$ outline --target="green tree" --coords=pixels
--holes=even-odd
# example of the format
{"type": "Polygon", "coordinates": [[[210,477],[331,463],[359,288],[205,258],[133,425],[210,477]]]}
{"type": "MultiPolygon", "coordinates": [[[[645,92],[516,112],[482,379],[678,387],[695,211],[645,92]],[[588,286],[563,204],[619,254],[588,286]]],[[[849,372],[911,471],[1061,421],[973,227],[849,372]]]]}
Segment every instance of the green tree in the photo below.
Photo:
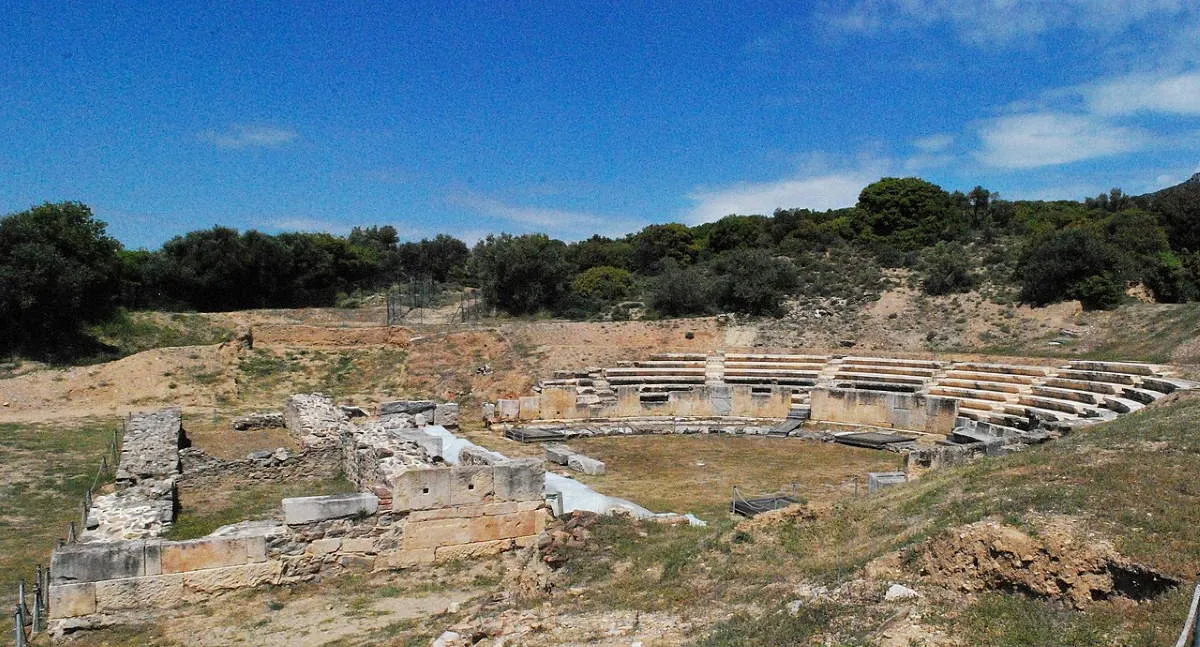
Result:
{"type": "Polygon", "coordinates": [[[860,194],[858,203],[859,229],[865,241],[876,244],[879,249],[891,248],[904,252],[910,252],[942,240],[957,238],[964,234],[960,213],[955,207],[950,195],[938,185],[914,177],[906,178],[884,178],[864,188],[860,194]]]}
{"type": "Polygon", "coordinates": [[[625,298],[632,286],[634,278],[632,274],[626,270],[609,266],[597,266],[588,269],[576,276],[572,283],[572,291],[587,298],[607,302],[617,301],[625,298]]]}
{"type": "Polygon", "coordinates": [[[651,292],[651,305],[659,313],[670,316],[678,316],[710,313],[713,307],[710,280],[701,269],[695,266],[682,267],[673,259],[667,258],[662,264],[662,270],[655,280],[651,292]]]}
{"type": "Polygon", "coordinates": [[[662,270],[665,259],[669,259],[680,265],[687,265],[695,261],[698,250],[693,232],[687,226],[677,223],[651,225],[646,227],[633,237],[635,268],[646,274],[655,274],[662,270]]]}
{"type": "Polygon", "coordinates": [[[1095,231],[1088,228],[1076,227],[1047,233],[1033,240],[1021,256],[1021,300],[1040,306],[1066,299],[1081,299],[1085,308],[1092,309],[1110,307],[1114,304],[1113,291],[1123,292],[1123,282],[1111,270],[1119,264],[1118,253],[1095,231]]]}
{"type": "Polygon", "coordinates": [[[0,223],[0,351],[69,354],[82,342],[81,326],[108,318],[117,304],[121,277],[120,244],[106,234],[106,223],[96,219],[86,205],[76,202],[47,203],[6,217],[0,223]]]}
{"type": "Polygon", "coordinates": [[[716,278],[714,298],[723,310],[756,315],[780,315],[784,297],[797,286],[797,274],[790,261],[772,256],[768,251],[760,249],[738,249],[726,253],[716,259],[714,266],[716,278]]]}
{"type": "Polygon", "coordinates": [[[515,236],[502,234],[498,236],[491,235],[477,243],[472,252],[471,263],[487,304],[514,315],[530,314],[542,309],[554,309],[567,292],[567,284],[573,268],[566,258],[566,244],[541,234],[515,236]]]}

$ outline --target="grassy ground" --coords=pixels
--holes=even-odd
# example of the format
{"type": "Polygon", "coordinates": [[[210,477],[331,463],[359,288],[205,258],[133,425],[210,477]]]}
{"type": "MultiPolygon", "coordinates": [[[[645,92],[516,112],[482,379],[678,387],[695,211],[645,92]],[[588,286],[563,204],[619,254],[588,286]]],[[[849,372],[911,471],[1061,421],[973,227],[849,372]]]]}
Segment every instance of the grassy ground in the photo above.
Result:
{"type": "MultiPolygon", "coordinates": [[[[1200,436],[1193,431],[1200,416],[1200,395],[1189,395],[1025,452],[931,473],[923,479],[870,496],[843,500],[829,514],[760,532],[744,533],[725,520],[704,528],[635,527],[614,522],[602,523],[592,543],[580,548],[567,567],[570,584],[588,589],[567,607],[666,610],[689,616],[699,613],[727,617],[696,637],[698,645],[808,644],[805,637],[815,632],[840,644],[873,644],[872,633],[892,610],[870,602],[846,607],[824,602],[794,617],[782,608],[802,583],[821,583],[832,587],[862,577],[866,563],[893,553],[903,565],[926,538],[961,525],[988,518],[1034,530],[1029,524],[1048,515],[1068,515],[1087,533],[1110,539],[1126,558],[1191,582],[1200,567],[1200,489],[1194,477],[1200,469],[1200,436]]],[[[1083,612],[1019,595],[998,592],[969,597],[951,591],[941,598],[911,569],[908,576],[930,596],[929,622],[953,636],[970,637],[970,645],[1166,645],[1181,626],[1190,598],[1189,585],[1142,604],[1119,600],[1099,602],[1083,612]]]]}
{"type": "MultiPolygon", "coordinates": [[[[30,582],[36,563],[46,565],[57,538],[66,538],[69,521],[80,521],[82,498],[91,485],[115,431],[121,429],[119,420],[76,421],[71,425],[0,425],[0,465],[5,466],[0,476],[0,587],[6,587],[22,577],[30,582]]],[[[107,475],[100,484],[108,482],[111,477],[107,475]]]]}
{"type": "Polygon", "coordinates": [[[210,318],[191,313],[127,312],[121,309],[108,321],[93,327],[90,332],[99,341],[114,348],[112,356],[105,355],[98,361],[106,361],[154,348],[216,344],[232,338],[232,330],[215,325],[210,318]]]}
{"type": "Polygon", "coordinates": [[[325,480],[307,480],[282,483],[235,484],[231,483],[214,489],[203,489],[184,487],[179,488],[180,509],[175,522],[165,537],[174,540],[197,538],[208,534],[222,526],[242,521],[281,517],[281,499],[289,497],[330,495],[356,491],[354,486],[341,477],[325,480]]]}
{"type": "Polygon", "coordinates": [[[720,519],[728,514],[732,490],[735,485],[747,496],[779,492],[796,493],[803,501],[824,502],[866,491],[866,472],[891,471],[901,468],[901,455],[814,441],[779,438],[755,438],[706,435],[702,436],[648,436],[593,438],[569,442],[572,449],[606,463],[607,475],[594,477],[574,475],[605,494],[629,499],[655,511],[691,512],[707,520],[720,519]]]}
{"type": "Polygon", "coordinates": [[[280,402],[292,393],[320,391],[329,394],[344,402],[348,396],[400,392],[406,355],[404,350],[386,347],[366,347],[352,350],[331,350],[280,348],[260,348],[240,359],[237,368],[240,400],[246,404],[255,405],[266,402],[280,402]]]}

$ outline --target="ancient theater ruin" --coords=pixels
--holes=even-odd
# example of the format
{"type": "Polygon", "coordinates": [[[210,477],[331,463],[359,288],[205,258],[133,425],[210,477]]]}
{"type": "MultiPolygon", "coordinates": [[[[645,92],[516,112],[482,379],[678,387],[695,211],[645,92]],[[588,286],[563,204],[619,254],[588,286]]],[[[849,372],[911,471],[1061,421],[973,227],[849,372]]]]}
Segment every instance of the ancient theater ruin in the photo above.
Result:
{"type": "Polygon", "coordinates": [[[563,371],[539,383],[532,395],[485,405],[484,417],[512,438],[524,441],[553,441],[585,436],[643,433],[723,433],[786,436],[809,435],[815,427],[827,430],[838,440],[911,452],[919,462],[942,456],[983,451],[993,453],[1023,446],[1136,411],[1177,390],[1194,388],[1194,383],[1176,378],[1173,367],[1131,362],[1071,361],[1066,363],[1018,364],[997,360],[949,360],[829,355],[718,353],[714,354],[662,354],[608,368],[587,368],[577,372],[563,371]]]}

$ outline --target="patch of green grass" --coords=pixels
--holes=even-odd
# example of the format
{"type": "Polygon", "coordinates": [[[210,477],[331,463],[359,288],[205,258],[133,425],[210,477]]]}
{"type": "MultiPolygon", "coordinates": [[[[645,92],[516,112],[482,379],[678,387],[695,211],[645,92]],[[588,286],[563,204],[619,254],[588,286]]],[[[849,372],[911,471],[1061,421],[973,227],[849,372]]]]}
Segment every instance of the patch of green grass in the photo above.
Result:
{"type": "Polygon", "coordinates": [[[776,647],[809,645],[814,638],[820,635],[828,628],[837,612],[830,604],[802,607],[794,615],[785,608],[780,607],[761,615],[757,615],[743,612],[717,624],[707,636],[693,643],[694,647],[776,647]]]}
{"type": "Polygon", "coordinates": [[[222,526],[246,520],[270,518],[279,512],[281,499],[289,497],[311,496],[352,492],[356,488],[342,477],[328,480],[297,481],[284,483],[267,482],[251,484],[230,484],[217,490],[207,489],[203,491],[182,487],[179,493],[181,508],[174,523],[166,534],[166,538],[174,540],[190,539],[204,536],[222,526]]]}
{"type": "MultiPolygon", "coordinates": [[[[115,433],[120,429],[119,421],[90,420],[71,425],[51,424],[28,425],[0,424],[0,465],[5,466],[4,474],[0,476],[0,517],[4,525],[0,540],[0,588],[22,578],[31,581],[36,564],[47,564],[56,539],[66,537],[70,521],[79,522],[84,495],[92,484],[115,433]]],[[[111,470],[98,481],[101,486],[111,481],[111,470]]]]}
{"type": "MultiPolygon", "coordinates": [[[[129,312],[122,309],[117,311],[110,319],[91,328],[90,332],[97,340],[114,348],[115,356],[121,357],[155,348],[216,344],[232,339],[232,330],[214,324],[210,319],[198,314],[184,313],[174,313],[164,321],[162,317],[150,312],[129,312]]],[[[103,361],[114,359],[111,357],[97,358],[103,361]]]]}

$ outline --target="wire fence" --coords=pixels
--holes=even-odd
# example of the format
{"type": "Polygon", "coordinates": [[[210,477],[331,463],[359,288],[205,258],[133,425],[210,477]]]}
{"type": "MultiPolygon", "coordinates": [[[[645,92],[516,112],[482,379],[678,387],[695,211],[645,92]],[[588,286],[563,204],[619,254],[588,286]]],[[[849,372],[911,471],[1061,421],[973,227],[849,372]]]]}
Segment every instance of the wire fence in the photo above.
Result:
{"type": "MultiPolygon", "coordinates": [[[[36,635],[47,630],[50,613],[50,567],[37,564],[31,589],[23,577],[17,582],[16,601],[13,613],[13,630],[14,644],[18,647],[27,647],[36,635]]],[[[95,493],[106,481],[108,477],[114,476],[119,462],[121,442],[128,423],[128,417],[123,419],[121,429],[115,430],[106,450],[101,456],[100,464],[81,502],[80,522],[71,521],[68,526],[66,538],[58,540],[57,545],[76,543],[87,525],[95,493]]]]}

